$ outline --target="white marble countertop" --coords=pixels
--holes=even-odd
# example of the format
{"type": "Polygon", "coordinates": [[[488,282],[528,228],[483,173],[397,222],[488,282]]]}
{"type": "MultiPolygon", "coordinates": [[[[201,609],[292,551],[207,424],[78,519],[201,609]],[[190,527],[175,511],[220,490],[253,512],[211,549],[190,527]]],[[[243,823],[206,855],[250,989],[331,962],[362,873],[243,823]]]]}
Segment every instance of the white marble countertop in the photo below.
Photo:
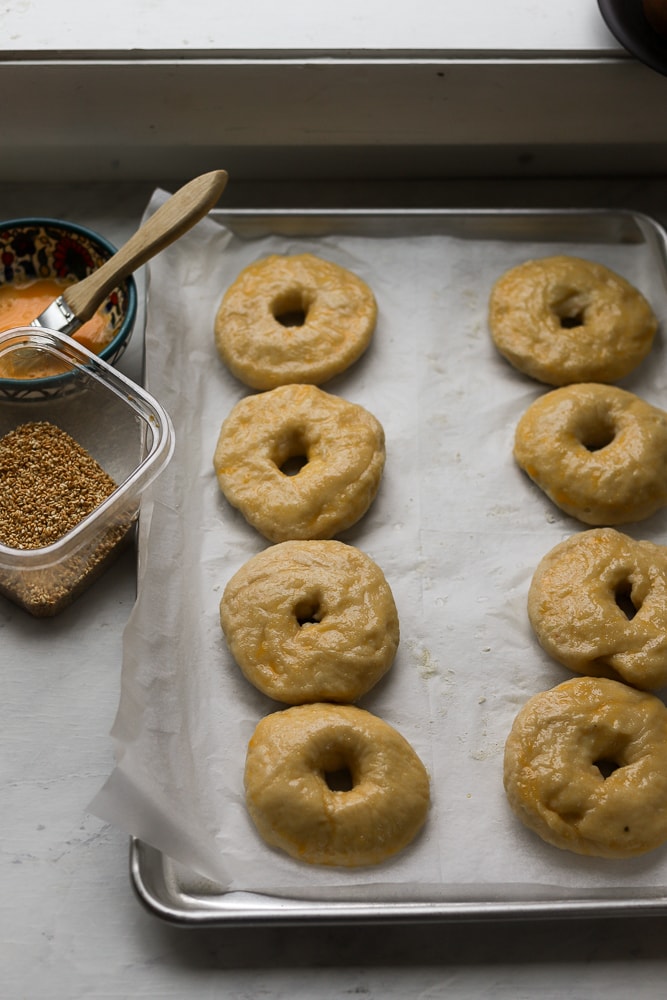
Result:
{"type": "MultiPolygon", "coordinates": [[[[662,995],[667,971],[667,918],[397,927],[216,930],[186,930],[163,923],[142,909],[129,886],[127,837],[87,814],[87,806],[112,768],[112,748],[108,733],[117,708],[122,631],[134,599],[134,560],[129,553],[70,609],[54,620],[35,621],[4,600],[0,602],[1,693],[0,704],[0,817],[0,997],[4,1000],[71,1000],[75,998],[209,997],[338,998],[349,995],[382,998],[562,997],[651,998],[662,995]]],[[[229,205],[461,206],[490,204],[548,206],[614,206],[645,210],[667,222],[667,199],[662,181],[576,182],[397,185],[247,185],[229,189],[229,205]]],[[[88,223],[119,244],[135,229],[154,183],[121,185],[37,186],[18,184],[0,186],[0,215],[49,214],[88,223]]],[[[121,367],[135,378],[141,370],[141,334],[138,330],[121,367]]]]}

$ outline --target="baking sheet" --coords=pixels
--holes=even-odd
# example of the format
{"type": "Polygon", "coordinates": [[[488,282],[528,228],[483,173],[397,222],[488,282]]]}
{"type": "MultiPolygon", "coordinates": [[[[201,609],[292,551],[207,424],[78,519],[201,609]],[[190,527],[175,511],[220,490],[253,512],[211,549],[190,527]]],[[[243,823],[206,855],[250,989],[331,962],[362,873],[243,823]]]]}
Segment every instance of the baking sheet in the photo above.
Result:
{"type": "MultiPolygon", "coordinates": [[[[546,389],[516,373],[493,350],[485,323],[490,284],[501,271],[529,257],[562,251],[592,257],[620,271],[648,295],[665,330],[665,235],[651,220],[625,212],[481,212],[215,213],[151,263],[146,341],[147,383],[172,416],[176,429],[176,457],[152,493],[152,510],[142,516],[139,598],[125,635],[121,700],[113,734],[117,764],[92,809],[133,836],[133,881],[144,901],[172,919],[230,921],[310,915],[427,914],[507,912],[515,906],[555,913],[577,898],[588,908],[661,904],[667,885],[667,849],[621,863],[590,859],[555,850],[524,829],[507,808],[502,786],[502,748],[515,714],[528,697],[571,676],[542,653],[528,627],[524,601],[537,561],[558,541],[583,527],[556,510],[515,467],[511,455],[514,425],[529,403],[546,389]],[[248,390],[231,377],[216,357],[211,328],[222,293],[242,267],[268,252],[317,252],[358,272],[375,290],[381,314],[372,346],[362,360],[324,388],[370,408],[385,426],[388,456],[381,492],[363,521],[340,537],[369,553],[383,568],[395,595],[401,621],[401,647],[390,674],[360,703],[402,731],[423,759],[432,778],[433,804],[427,827],[414,845],[393,861],[370,869],[324,869],[300,864],[264,846],[246,816],[241,788],[245,747],[259,717],[280,707],[249,687],[229,657],[218,624],[218,604],[225,582],[250,556],[267,545],[220,496],[211,467],[221,420],[248,390]]],[[[665,345],[661,334],[648,362],[621,384],[660,406],[666,399],[665,345]]],[[[665,539],[666,514],[623,530],[638,537],[665,539]]],[[[164,197],[157,192],[149,211],[164,197]]]]}

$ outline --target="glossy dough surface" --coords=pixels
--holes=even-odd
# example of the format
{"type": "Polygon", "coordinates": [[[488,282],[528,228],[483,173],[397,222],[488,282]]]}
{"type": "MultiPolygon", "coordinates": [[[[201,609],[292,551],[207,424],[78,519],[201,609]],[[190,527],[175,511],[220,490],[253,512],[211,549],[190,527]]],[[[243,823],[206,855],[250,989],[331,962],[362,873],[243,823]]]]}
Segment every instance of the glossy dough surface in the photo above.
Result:
{"type": "Polygon", "coordinates": [[[248,386],[257,389],[269,389],[289,383],[321,384],[343,371],[361,356],[368,346],[376,325],[377,307],[373,293],[365,282],[347,269],[311,254],[289,256],[272,255],[245,268],[224,295],[215,320],[215,340],[219,354],[232,373],[248,386]]]}
{"type": "Polygon", "coordinates": [[[264,841],[309,864],[353,867],[381,863],[406,847],[426,822],[430,800],[429,778],[424,766],[410,744],[390,725],[363,709],[346,705],[317,704],[292,707],[262,718],[249,743],[245,771],[246,802],[251,817],[264,841]],[[341,791],[331,790],[331,776],[348,771],[352,788],[341,791]]]}
{"type": "Polygon", "coordinates": [[[619,678],[643,690],[656,690],[667,684],[667,548],[648,541],[637,541],[611,528],[600,528],[581,532],[558,544],[542,559],[532,579],[528,597],[528,613],[531,624],[541,645],[550,656],[578,673],[619,678]]]}
{"type": "Polygon", "coordinates": [[[614,382],[634,369],[650,351],[657,328],[657,319],[643,295],[626,280],[603,265],[575,257],[560,255],[526,262],[508,271],[497,280],[491,292],[489,308],[489,321],[492,338],[499,351],[514,367],[533,378],[550,385],[561,386],[576,382],[614,382]]]}
{"type": "Polygon", "coordinates": [[[385,463],[385,444],[383,428],[377,419],[364,408],[312,386],[297,384],[246,397],[237,403],[223,423],[214,455],[214,466],[220,488],[231,505],[239,509],[248,522],[269,540],[275,542],[296,539],[330,538],[357,522],[366,512],[376,496],[385,463]],[[288,465],[295,460],[303,465],[294,475],[287,472],[288,465]]]}
{"type": "Polygon", "coordinates": [[[667,414],[631,393],[616,387],[590,383],[551,390],[531,404],[518,423],[515,434],[514,455],[518,464],[560,509],[583,522],[595,526],[606,526],[643,520],[667,504],[667,414]]]}
{"type": "Polygon", "coordinates": [[[353,702],[369,691],[392,665],[399,642],[399,620],[392,592],[381,569],[370,557],[354,547],[334,540],[289,541],[269,547],[249,560],[227,583],[220,604],[220,621],[230,651],[247,680],[270,698],[292,705],[318,701],[353,702]]]}
{"type": "Polygon", "coordinates": [[[505,746],[504,781],[509,804],[520,820],[544,840],[557,847],[580,854],[609,858],[625,858],[643,854],[667,841],[667,709],[657,697],[608,678],[575,678],[531,698],[517,715],[505,746]]]}

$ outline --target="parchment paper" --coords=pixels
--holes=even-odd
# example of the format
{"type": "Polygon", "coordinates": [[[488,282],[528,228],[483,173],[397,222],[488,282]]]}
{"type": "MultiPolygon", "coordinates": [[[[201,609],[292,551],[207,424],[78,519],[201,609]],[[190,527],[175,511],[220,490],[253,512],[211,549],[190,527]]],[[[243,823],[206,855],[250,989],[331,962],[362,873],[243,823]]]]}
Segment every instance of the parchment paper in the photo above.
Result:
{"type": "MultiPolygon", "coordinates": [[[[170,413],[176,429],[176,453],[142,510],[139,597],[125,634],[121,700],[112,733],[117,764],[91,810],[226,890],[245,890],[321,898],[435,898],[457,887],[486,899],[533,892],[542,884],[566,895],[572,889],[602,895],[613,887],[642,887],[645,892],[667,888],[667,850],[622,863],[583,858],[550,847],[523,828],[508,809],[502,786],[502,748],[513,718],[528,697],[573,675],[541,653],[525,616],[528,585],[538,561],[556,542],[585,527],[561,514],[513,464],[512,446],[515,423],[530,402],[547,389],[518,374],[494,350],[487,330],[486,309],[491,283],[502,271],[528,257],[570,251],[613,266],[648,294],[664,327],[665,299],[662,266],[647,245],[544,243],[458,238],[442,235],[367,236],[361,219],[356,234],[309,238],[241,238],[209,217],[150,264],[146,346],[148,386],[170,413]],[[270,252],[315,252],[355,271],[371,285],[379,303],[379,321],[372,345],[361,362],[322,388],[368,407],[385,426],[387,466],[378,499],[360,523],[340,537],[370,554],[382,567],[393,590],[401,621],[401,645],[392,670],[360,705],[387,720],[411,742],[431,774],[433,803],[427,827],[415,843],[393,861],[373,868],[343,870],[305,866],[264,845],[244,811],[243,772],[246,745],[259,718],[281,707],[250,687],[226,650],[217,611],[225,582],[248,558],[268,544],[223,500],[211,462],[221,422],[237,400],[249,392],[226,371],[215,350],[212,325],[223,292],[244,266],[270,252]]],[[[667,402],[664,344],[660,336],[649,359],[624,385],[660,406],[667,402]]],[[[637,537],[666,539],[667,515],[622,529],[637,537]]],[[[158,190],[147,208],[149,215],[166,196],[158,190]]]]}

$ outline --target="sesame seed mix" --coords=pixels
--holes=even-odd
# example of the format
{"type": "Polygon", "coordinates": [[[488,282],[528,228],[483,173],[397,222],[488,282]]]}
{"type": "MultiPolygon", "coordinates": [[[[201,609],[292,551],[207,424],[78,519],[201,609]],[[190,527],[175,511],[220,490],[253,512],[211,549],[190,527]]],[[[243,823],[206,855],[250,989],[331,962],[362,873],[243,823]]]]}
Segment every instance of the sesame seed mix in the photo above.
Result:
{"type": "Polygon", "coordinates": [[[105,500],[116,488],[116,484],[91,455],[68,434],[53,424],[44,421],[24,423],[0,438],[0,543],[18,549],[33,549],[52,544],[73,528],[105,500]]]}

